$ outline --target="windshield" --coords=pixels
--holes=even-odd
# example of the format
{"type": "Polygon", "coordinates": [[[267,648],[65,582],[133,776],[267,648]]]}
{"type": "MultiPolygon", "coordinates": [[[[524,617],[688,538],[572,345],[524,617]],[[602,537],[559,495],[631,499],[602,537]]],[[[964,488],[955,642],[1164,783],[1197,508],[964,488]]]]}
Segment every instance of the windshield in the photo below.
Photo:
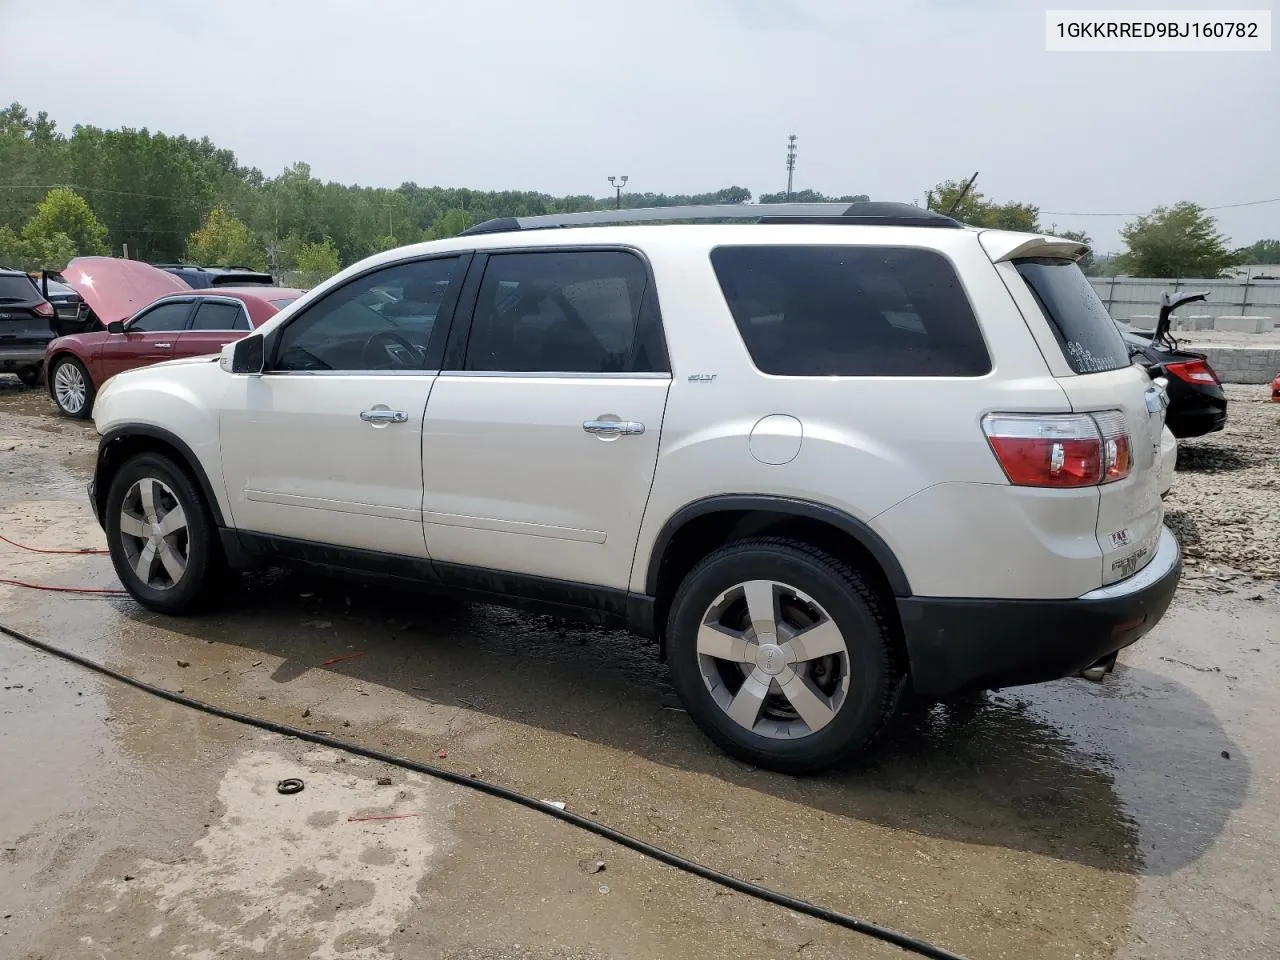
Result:
{"type": "Polygon", "coordinates": [[[1131,362],[1128,350],[1116,325],[1090,283],[1073,260],[1056,258],[1032,258],[1015,261],[1015,266],[1035,298],[1049,323],[1071,369],[1078,374],[1103,372],[1128,367],[1131,362]]]}

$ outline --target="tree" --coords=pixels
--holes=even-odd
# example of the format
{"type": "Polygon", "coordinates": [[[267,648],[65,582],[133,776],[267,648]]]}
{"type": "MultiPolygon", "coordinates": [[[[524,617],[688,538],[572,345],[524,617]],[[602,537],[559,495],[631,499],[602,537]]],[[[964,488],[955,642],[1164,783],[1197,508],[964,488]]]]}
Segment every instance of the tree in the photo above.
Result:
{"type": "Polygon", "coordinates": [[[429,239],[441,239],[456,236],[471,226],[474,222],[469,212],[463,209],[452,208],[446,211],[432,226],[429,232],[429,239]]]}
{"type": "Polygon", "coordinates": [[[109,252],[106,240],[108,230],[98,219],[86,201],[70,189],[58,188],[48,193],[22,231],[22,239],[29,244],[49,244],[60,234],[68,238],[74,251],[73,256],[105,255],[109,252]]]}
{"type": "Polygon", "coordinates": [[[250,231],[248,227],[221,206],[215,206],[206,217],[201,227],[190,235],[187,242],[187,256],[192,262],[212,266],[244,266],[260,270],[266,267],[266,253],[263,245],[250,231]]]}
{"type": "Polygon", "coordinates": [[[832,196],[828,196],[811,189],[806,189],[798,191],[794,191],[789,199],[785,192],[762,194],[758,202],[763,204],[772,203],[799,202],[863,202],[869,200],[869,196],[865,194],[832,196]]]}
{"type": "Polygon", "coordinates": [[[1001,204],[987,199],[980,191],[972,188],[959,200],[966,182],[950,180],[938,184],[926,193],[926,207],[949,215],[962,222],[973,226],[1035,233],[1042,231],[1039,222],[1039,208],[1035,205],[1012,202],[1001,204]]]}
{"type": "Polygon", "coordinates": [[[1280,264],[1280,240],[1270,239],[1263,239],[1247,247],[1239,248],[1236,252],[1239,257],[1239,264],[1280,264]]]}
{"type": "Polygon", "coordinates": [[[1216,220],[1196,204],[1184,201],[1169,207],[1159,207],[1123,227],[1120,232],[1129,249],[1118,258],[1121,271],[1137,277],[1160,277],[1175,278],[1192,277],[1215,278],[1223,276],[1229,268],[1239,261],[1239,255],[1227,248],[1225,238],[1216,231],[1216,220]]]}
{"type": "Polygon", "coordinates": [[[338,272],[338,248],[334,246],[332,239],[326,237],[318,243],[300,243],[293,255],[293,269],[304,274],[314,274],[323,279],[338,272]]]}

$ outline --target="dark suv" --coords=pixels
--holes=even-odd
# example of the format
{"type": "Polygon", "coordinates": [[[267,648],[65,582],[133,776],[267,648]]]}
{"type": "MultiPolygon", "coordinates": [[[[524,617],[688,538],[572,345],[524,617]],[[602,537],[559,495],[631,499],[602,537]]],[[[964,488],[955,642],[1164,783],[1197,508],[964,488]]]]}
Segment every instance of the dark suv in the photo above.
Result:
{"type": "Polygon", "coordinates": [[[55,316],[54,308],[41,294],[29,276],[21,271],[0,269],[0,373],[15,373],[24,384],[33,385],[38,382],[47,344],[54,338],[54,332],[51,322],[55,316]]]}
{"type": "Polygon", "coordinates": [[[275,280],[270,273],[261,272],[245,267],[206,267],[194,265],[174,264],[152,264],[159,269],[165,270],[178,276],[188,283],[193,289],[203,289],[216,286],[270,286],[275,284],[275,280]]]}

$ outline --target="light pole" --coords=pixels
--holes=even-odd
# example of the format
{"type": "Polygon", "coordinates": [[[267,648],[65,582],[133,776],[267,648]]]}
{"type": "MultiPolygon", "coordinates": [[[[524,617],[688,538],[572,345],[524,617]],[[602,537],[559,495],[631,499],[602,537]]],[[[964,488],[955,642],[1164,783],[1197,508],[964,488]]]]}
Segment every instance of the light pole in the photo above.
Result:
{"type": "Polygon", "coordinates": [[[791,201],[793,190],[793,174],[795,169],[797,148],[796,145],[797,137],[794,133],[788,136],[787,157],[786,165],[787,171],[787,188],[786,192],[787,200],[791,201]]]}
{"type": "Polygon", "coordinates": [[[620,209],[620,199],[622,189],[628,181],[629,177],[625,175],[619,177],[609,176],[608,180],[614,188],[616,192],[615,209],[620,209]]]}

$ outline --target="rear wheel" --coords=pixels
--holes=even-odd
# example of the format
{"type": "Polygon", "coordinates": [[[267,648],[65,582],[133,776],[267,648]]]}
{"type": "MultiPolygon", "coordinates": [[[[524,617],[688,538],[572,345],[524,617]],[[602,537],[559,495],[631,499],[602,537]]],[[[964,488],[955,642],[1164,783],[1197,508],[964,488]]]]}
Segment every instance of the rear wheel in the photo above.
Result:
{"type": "Polygon", "coordinates": [[[88,372],[82,363],[73,357],[63,356],[54,361],[48,373],[51,394],[60,411],[65,415],[73,418],[84,419],[90,415],[95,391],[88,372]]]}
{"type": "Polygon", "coordinates": [[[163,455],[147,453],[136,456],[125,463],[113,478],[106,501],[105,524],[111,560],[122,583],[134,598],[148,608],[168,614],[183,614],[199,609],[221,583],[224,564],[216,530],[200,489],[180,467],[163,455]]]}
{"type": "Polygon", "coordinates": [[[38,384],[40,376],[40,365],[24,368],[17,370],[16,375],[22,384],[32,387],[38,384]]]}
{"type": "Polygon", "coordinates": [[[708,556],[687,576],[675,595],[667,625],[668,659],[677,693],[695,722],[725,751],[756,765],[790,773],[812,773],[834,765],[868,744],[895,710],[903,684],[893,653],[891,628],[877,595],[854,569],[819,549],[786,539],[764,538],[734,543],[708,556]]]}

